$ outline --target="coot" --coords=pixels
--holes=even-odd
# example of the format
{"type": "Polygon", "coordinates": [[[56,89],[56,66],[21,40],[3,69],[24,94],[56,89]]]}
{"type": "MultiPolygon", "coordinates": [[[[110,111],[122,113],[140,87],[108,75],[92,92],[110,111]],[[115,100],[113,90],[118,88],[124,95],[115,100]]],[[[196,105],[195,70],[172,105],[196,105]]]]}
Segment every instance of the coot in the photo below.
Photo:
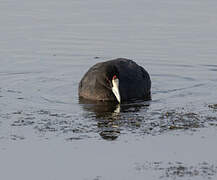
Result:
{"type": "Polygon", "coordinates": [[[128,59],[123,58],[119,58],[103,62],[97,63],[89,69],[81,80],[79,84],[79,97],[90,100],[103,101],[116,101],[120,103],[125,101],[140,100],[151,100],[151,82],[150,77],[147,71],[142,67],[138,65],[133,61],[128,59]]]}

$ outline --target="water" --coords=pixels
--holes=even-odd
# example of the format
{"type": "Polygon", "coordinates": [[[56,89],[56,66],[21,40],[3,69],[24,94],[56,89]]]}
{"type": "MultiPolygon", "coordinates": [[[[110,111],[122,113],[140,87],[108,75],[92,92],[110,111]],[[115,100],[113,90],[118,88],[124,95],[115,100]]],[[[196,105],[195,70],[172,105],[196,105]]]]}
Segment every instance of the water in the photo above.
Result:
{"type": "Polygon", "coordinates": [[[217,87],[217,26],[216,22],[217,14],[215,1],[179,1],[175,0],[157,1],[142,0],[130,1],[111,1],[105,2],[97,0],[87,1],[28,1],[24,0],[17,2],[12,0],[8,1],[0,0],[0,7],[0,159],[0,168],[1,176],[4,180],[17,179],[77,179],[81,180],[138,179],[216,179],[217,175],[216,141],[217,129],[217,95],[216,91],[217,87]],[[152,101],[146,102],[137,102],[118,106],[114,105],[86,104],[78,101],[78,83],[88,68],[96,63],[118,57],[124,57],[133,59],[150,73],[152,81],[152,101]]]}

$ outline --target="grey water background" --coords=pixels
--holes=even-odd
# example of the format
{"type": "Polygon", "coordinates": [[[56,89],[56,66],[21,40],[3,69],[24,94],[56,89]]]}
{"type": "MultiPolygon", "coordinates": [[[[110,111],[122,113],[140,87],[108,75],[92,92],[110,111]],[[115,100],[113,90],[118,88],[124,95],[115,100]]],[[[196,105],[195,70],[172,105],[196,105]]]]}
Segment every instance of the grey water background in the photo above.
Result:
{"type": "Polygon", "coordinates": [[[31,179],[63,179],[96,180],[125,179],[154,179],[217,179],[217,144],[216,140],[217,132],[217,22],[217,2],[209,0],[205,1],[199,0],[170,0],[160,1],[140,0],[130,1],[116,0],[106,1],[94,0],[90,1],[66,0],[61,1],[53,0],[42,1],[24,0],[17,1],[11,0],[0,0],[0,153],[0,175],[3,180],[20,179],[24,180],[31,179]],[[78,83],[88,68],[96,63],[118,57],[131,58],[149,72],[152,80],[152,101],[124,104],[119,107],[115,105],[87,104],[79,102],[78,95],[78,83]]]}

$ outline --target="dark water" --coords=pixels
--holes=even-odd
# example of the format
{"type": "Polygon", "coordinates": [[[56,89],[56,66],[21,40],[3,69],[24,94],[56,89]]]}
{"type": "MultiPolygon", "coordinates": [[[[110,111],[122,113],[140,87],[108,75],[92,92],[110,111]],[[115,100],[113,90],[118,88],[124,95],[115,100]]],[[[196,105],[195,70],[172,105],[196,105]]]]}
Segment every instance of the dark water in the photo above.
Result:
{"type": "Polygon", "coordinates": [[[217,29],[216,19],[217,15],[217,1],[179,1],[175,0],[157,1],[104,1],[95,0],[82,2],[78,1],[25,1],[1,1],[0,2],[0,157],[0,172],[3,180],[20,179],[24,180],[31,179],[77,179],[82,180],[141,179],[217,179],[217,145],[216,141],[217,131],[217,29]],[[88,68],[96,63],[118,57],[124,57],[133,59],[150,73],[152,81],[152,101],[131,103],[119,105],[111,104],[94,104],[79,102],[77,89],[79,81],[88,68]]]}

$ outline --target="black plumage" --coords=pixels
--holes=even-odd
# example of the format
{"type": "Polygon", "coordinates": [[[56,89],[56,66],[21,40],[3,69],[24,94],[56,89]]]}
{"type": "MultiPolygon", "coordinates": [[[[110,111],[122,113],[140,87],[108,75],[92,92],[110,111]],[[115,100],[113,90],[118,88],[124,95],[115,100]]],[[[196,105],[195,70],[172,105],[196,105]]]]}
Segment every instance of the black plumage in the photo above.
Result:
{"type": "Polygon", "coordinates": [[[119,80],[119,90],[121,98],[121,102],[127,101],[138,100],[151,100],[151,82],[150,77],[147,71],[142,67],[138,65],[133,61],[128,59],[122,58],[111,60],[105,62],[101,62],[96,64],[89,69],[81,80],[79,84],[79,97],[82,98],[91,100],[112,101],[117,101],[115,96],[112,91],[112,79],[115,74],[119,80]]]}

